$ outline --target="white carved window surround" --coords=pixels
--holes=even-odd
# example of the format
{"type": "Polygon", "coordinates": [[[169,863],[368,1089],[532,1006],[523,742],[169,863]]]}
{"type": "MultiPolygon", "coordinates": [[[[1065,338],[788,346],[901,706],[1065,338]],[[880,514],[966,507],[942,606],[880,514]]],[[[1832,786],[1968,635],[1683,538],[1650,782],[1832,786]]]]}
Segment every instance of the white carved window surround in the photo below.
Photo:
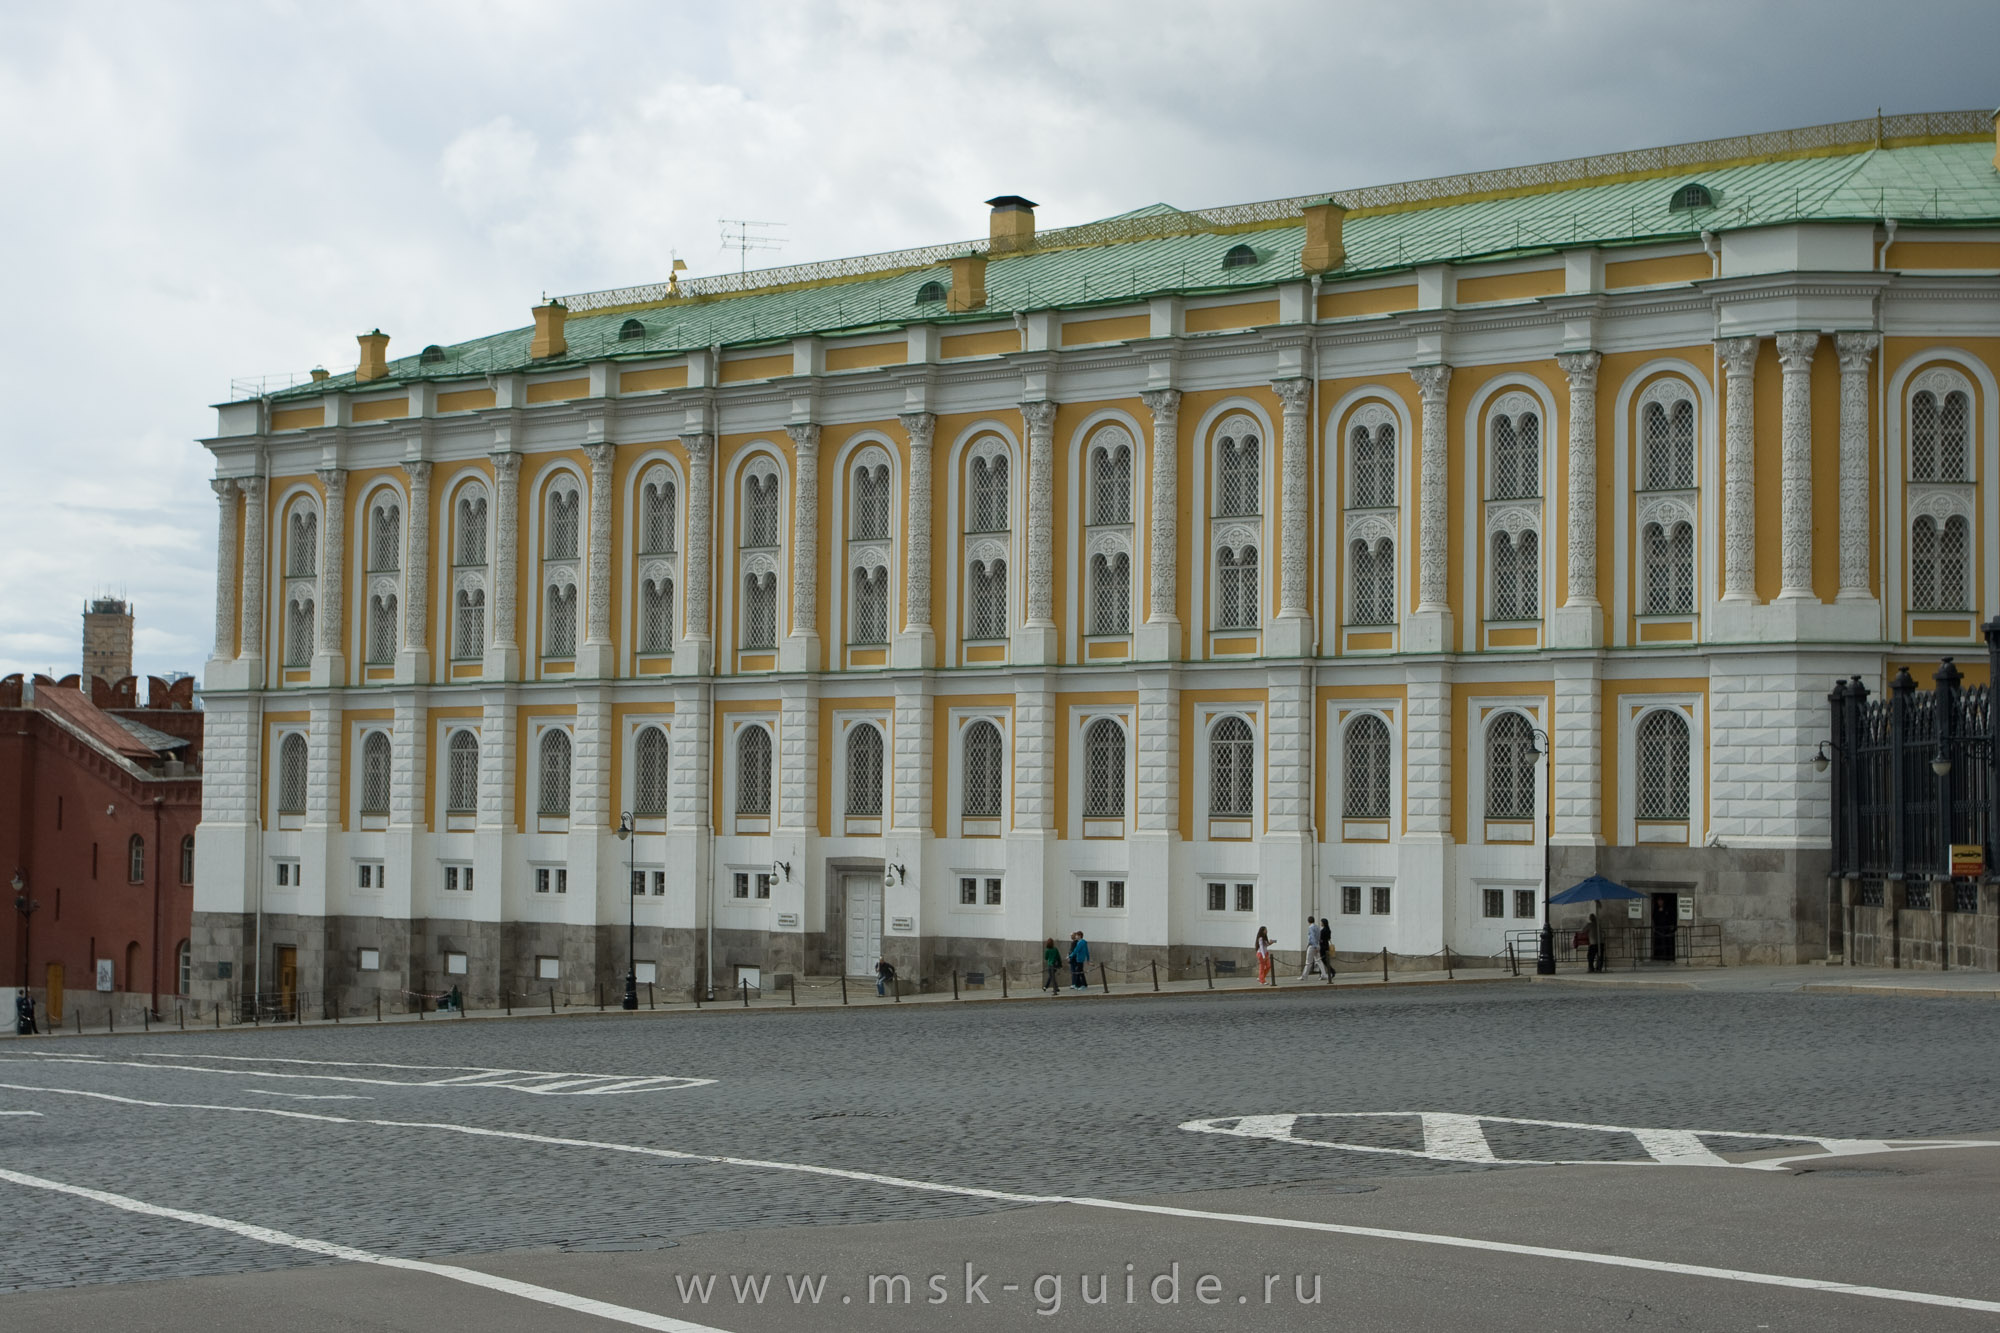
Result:
{"type": "Polygon", "coordinates": [[[1261,554],[1265,548],[1262,496],[1264,430],[1246,413],[1233,413],[1217,424],[1211,435],[1212,516],[1207,564],[1210,571],[1211,627],[1217,631],[1256,629],[1261,625],[1261,554]]]}
{"type": "Polygon", "coordinates": [[[1008,483],[1013,471],[1007,443],[998,437],[986,436],[974,442],[965,454],[966,536],[963,546],[964,572],[964,637],[969,641],[1004,640],[1009,633],[1009,587],[1012,499],[1008,483]]]}
{"type": "Polygon", "coordinates": [[[1908,538],[1908,608],[1914,612],[1965,612],[1974,609],[1973,555],[1977,549],[1976,486],[1979,443],[1972,405],[1975,399],[1971,382],[1957,369],[1934,365],[1913,377],[1907,391],[1906,424],[1909,460],[1905,503],[1908,538]]]}
{"type": "Polygon", "coordinates": [[[1654,380],[1641,393],[1635,405],[1638,423],[1638,490],[1635,513],[1638,536],[1639,614],[1643,616],[1686,616],[1696,611],[1697,559],[1700,503],[1698,490],[1699,416],[1693,388],[1682,379],[1668,375],[1654,380]]]}
{"type": "Polygon", "coordinates": [[[1349,417],[1346,434],[1349,502],[1344,517],[1347,593],[1346,623],[1359,626],[1393,625],[1397,619],[1396,594],[1396,550],[1398,526],[1398,419],[1386,403],[1368,402],[1357,407],[1349,417]]]}
{"type": "Polygon", "coordinates": [[[1084,548],[1086,634],[1097,637],[1130,635],[1132,627],[1133,575],[1133,479],[1136,451],[1131,434],[1121,425],[1107,424],[1094,431],[1085,447],[1085,509],[1084,548]]]}
{"type": "Polygon", "coordinates": [[[1542,613],[1542,499],[1544,492],[1544,414],[1540,402],[1524,391],[1507,391],[1487,406],[1487,446],[1488,498],[1485,508],[1485,549],[1488,555],[1489,619],[1501,622],[1538,620],[1542,613]]]}
{"type": "Polygon", "coordinates": [[[577,478],[567,473],[558,475],[545,487],[541,581],[542,597],[542,656],[553,659],[574,658],[580,636],[582,561],[583,492],[577,478]]]}
{"type": "Polygon", "coordinates": [[[848,599],[848,641],[852,646],[871,647],[888,644],[891,625],[892,593],[889,574],[894,562],[894,502],[892,473],[888,455],[879,445],[869,445],[858,452],[848,466],[849,493],[849,524],[845,568],[848,599]]]}
{"type": "Polygon", "coordinates": [[[395,662],[400,626],[399,606],[402,589],[402,499],[394,490],[383,486],[372,493],[363,507],[365,572],[362,631],[366,664],[381,666],[395,662]]]}
{"type": "Polygon", "coordinates": [[[633,585],[637,594],[637,636],[639,653],[650,655],[671,655],[677,640],[677,591],[679,584],[679,485],[677,476],[664,464],[655,464],[644,472],[637,489],[637,541],[635,545],[633,585]]]}
{"type": "Polygon", "coordinates": [[[285,534],[283,595],[284,619],[283,664],[291,669],[310,666],[315,648],[316,630],[316,609],[319,601],[320,525],[317,503],[309,497],[300,496],[290,504],[282,530],[285,534]]]}
{"type": "Polygon", "coordinates": [[[486,645],[489,521],[489,507],[485,485],[473,481],[459,488],[449,510],[452,527],[449,535],[450,567],[450,655],[453,661],[477,661],[482,658],[486,645]]]}
{"type": "Polygon", "coordinates": [[[759,455],[744,465],[739,482],[742,497],[739,560],[742,601],[740,616],[742,647],[747,650],[771,650],[777,647],[779,624],[778,600],[781,568],[780,479],[776,463],[769,455],[759,455]]]}

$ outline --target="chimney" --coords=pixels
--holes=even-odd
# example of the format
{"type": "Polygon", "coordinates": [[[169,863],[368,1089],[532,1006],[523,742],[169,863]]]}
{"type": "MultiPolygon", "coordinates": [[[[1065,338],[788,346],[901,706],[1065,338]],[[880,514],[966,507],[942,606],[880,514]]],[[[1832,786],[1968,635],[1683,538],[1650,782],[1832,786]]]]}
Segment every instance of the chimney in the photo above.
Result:
{"type": "Polygon", "coordinates": [[[1302,210],[1307,234],[1301,254],[1301,270],[1309,275],[1339,269],[1345,261],[1342,227],[1347,210],[1329,198],[1306,206],[1302,210]]]}
{"type": "Polygon", "coordinates": [[[356,382],[368,382],[387,376],[386,349],[390,339],[377,328],[356,338],[360,346],[360,363],[356,373],[356,382]]]}
{"type": "Polygon", "coordinates": [[[562,356],[568,350],[564,329],[567,310],[559,301],[549,301],[533,308],[534,332],[530,349],[531,358],[536,360],[562,356]]]}
{"type": "Polygon", "coordinates": [[[977,252],[968,252],[946,260],[951,276],[951,284],[947,297],[947,309],[953,313],[980,309],[986,304],[985,275],[988,257],[977,252]]]}
{"type": "Polygon", "coordinates": [[[329,372],[322,366],[320,367],[315,367],[309,372],[312,383],[320,383],[329,378],[329,372]]]}
{"type": "Polygon", "coordinates": [[[995,255],[1025,250],[1032,245],[1035,233],[1034,202],[1019,196],[1002,195],[985,201],[991,206],[990,223],[990,251],[995,255]]]}

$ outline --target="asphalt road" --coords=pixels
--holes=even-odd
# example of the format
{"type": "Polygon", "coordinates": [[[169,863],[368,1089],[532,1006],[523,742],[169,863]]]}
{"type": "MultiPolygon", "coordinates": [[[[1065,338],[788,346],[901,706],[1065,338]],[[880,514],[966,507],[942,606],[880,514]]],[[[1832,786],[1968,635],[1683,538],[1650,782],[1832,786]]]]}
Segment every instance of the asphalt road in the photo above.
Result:
{"type": "Polygon", "coordinates": [[[1986,1001],[1501,985],[807,1011],[770,1010],[40,1040],[7,1044],[0,1063],[0,1328],[96,1330],[126,1321],[157,1329],[288,1326],[311,1329],[656,1328],[1199,1328],[1968,1328],[2000,1325],[2000,1276],[1990,1263],[2000,1146],[1886,1152],[1852,1140],[2000,1140],[2000,1007],[1986,1001]]]}

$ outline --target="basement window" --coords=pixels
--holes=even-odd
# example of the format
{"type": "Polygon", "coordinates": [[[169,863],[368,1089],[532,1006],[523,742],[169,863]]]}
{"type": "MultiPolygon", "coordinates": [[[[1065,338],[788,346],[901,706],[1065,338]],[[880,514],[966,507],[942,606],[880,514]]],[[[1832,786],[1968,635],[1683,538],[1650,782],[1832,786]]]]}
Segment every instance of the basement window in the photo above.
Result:
{"type": "Polygon", "coordinates": [[[1709,188],[1703,184],[1697,182],[1686,184],[1674,192],[1669,204],[1670,211],[1681,211],[1714,207],[1714,197],[1709,188]]]}
{"type": "Polygon", "coordinates": [[[635,318],[629,318],[621,324],[618,335],[618,341],[628,341],[643,340],[646,336],[646,329],[642,322],[635,318]]]}
{"type": "Polygon", "coordinates": [[[1227,251],[1221,264],[1224,270],[1245,267],[1254,266],[1259,262],[1259,258],[1253,248],[1247,244],[1238,244],[1227,251]]]}
{"type": "Polygon", "coordinates": [[[925,282],[919,289],[915,299],[918,305],[942,302],[946,300],[946,290],[942,283],[935,281],[925,282]]]}

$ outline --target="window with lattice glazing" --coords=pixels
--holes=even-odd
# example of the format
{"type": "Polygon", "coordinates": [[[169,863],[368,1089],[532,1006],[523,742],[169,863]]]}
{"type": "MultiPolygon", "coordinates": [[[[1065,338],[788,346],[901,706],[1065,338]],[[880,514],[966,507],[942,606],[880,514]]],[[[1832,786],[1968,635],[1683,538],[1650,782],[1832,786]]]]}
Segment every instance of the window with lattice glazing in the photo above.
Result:
{"type": "Polygon", "coordinates": [[[1111,555],[1099,554],[1092,556],[1089,571],[1091,590],[1091,633],[1095,635],[1119,635],[1129,633],[1131,624],[1130,603],[1131,577],[1129,554],[1121,551],[1111,555]]]}
{"type": "Polygon", "coordinates": [[[400,534],[400,507],[391,500],[383,499],[371,506],[369,558],[368,569],[371,573],[400,570],[401,539],[400,534]]]}
{"type": "Polygon", "coordinates": [[[1396,424],[1386,408],[1372,404],[1358,412],[1350,433],[1350,455],[1353,472],[1352,509],[1391,508],[1396,507],[1396,424]]]}
{"type": "Polygon", "coordinates": [[[1541,493],[1541,423],[1539,413],[1533,409],[1503,404],[1504,410],[1496,410],[1491,417],[1492,444],[1491,455],[1491,494],[1493,499],[1511,499],[1539,497],[1541,493]]]}
{"type": "Polygon", "coordinates": [[[988,452],[972,458],[969,468],[968,532],[1004,532],[1010,528],[1010,510],[1008,484],[1009,460],[1005,452],[988,452]]]}
{"type": "Polygon", "coordinates": [[[853,537],[858,540],[886,540],[890,534],[890,486],[889,469],[887,463],[874,463],[857,467],[854,474],[854,508],[853,537]]]}
{"type": "Polygon", "coordinates": [[[305,735],[295,732],[286,735],[280,744],[279,757],[278,811],[282,814],[303,814],[306,806],[308,767],[308,744],[305,735]]]}
{"type": "Polygon", "coordinates": [[[1683,821],[1690,817],[1690,732],[1686,717],[1678,710],[1656,709],[1641,716],[1636,733],[1637,787],[1637,817],[1643,820],[1683,821]]]}
{"type": "Polygon", "coordinates": [[[669,653],[674,648],[674,590],[672,576],[662,574],[645,580],[642,587],[641,628],[641,651],[651,653],[669,653]]]}
{"type": "Polygon", "coordinates": [[[965,730],[963,742],[964,789],[963,814],[966,818],[997,819],[1001,817],[1003,770],[1004,759],[1001,735],[997,726],[990,721],[980,720],[972,723],[965,730]]]}
{"type": "Polygon", "coordinates": [[[1492,618],[1501,621],[1536,619],[1539,615],[1539,569],[1536,532],[1524,529],[1516,535],[1501,531],[1494,534],[1492,542],[1492,618]]]}
{"type": "Polygon", "coordinates": [[[1224,546],[1216,556],[1217,602],[1216,628],[1221,629],[1255,629],[1259,624],[1258,550],[1248,543],[1236,548],[1224,546]]]}
{"type": "Polygon", "coordinates": [[[641,552],[645,554],[661,554],[674,552],[677,542],[677,490],[672,477],[662,474],[648,481],[642,489],[641,504],[641,552]]]}
{"type": "Polygon", "coordinates": [[[676,643],[675,592],[677,569],[678,492],[675,478],[662,464],[653,467],[639,488],[637,541],[633,574],[638,593],[638,650],[645,655],[672,654],[676,643]]]}
{"type": "Polygon", "coordinates": [[[1678,381],[1662,381],[1656,391],[1649,390],[1640,413],[1643,457],[1643,489],[1648,491],[1692,489],[1695,485],[1695,454],[1696,446],[1695,403],[1678,381]]]}
{"type": "Polygon", "coordinates": [[[546,558],[552,559],[574,559],[579,557],[581,496],[579,490],[558,488],[550,491],[546,558]]]}
{"type": "Polygon", "coordinates": [[[1126,732],[1118,721],[1101,717],[1092,723],[1085,734],[1084,818],[1120,819],[1125,813],[1126,732]]]}
{"type": "Polygon", "coordinates": [[[1134,451],[1131,435],[1122,427],[1114,424],[1101,427],[1091,437],[1086,453],[1086,495],[1084,545],[1087,552],[1085,596],[1089,610],[1086,633],[1099,636],[1117,636],[1131,633],[1132,567],[1132,499],[1134,451]]]}
{"type": "Polygon", "coordinates": [[[287,667],[305,667],[310,665],[313,652],[315,625],[315,609],[312,597],[302,589],[293,591],[287,602],[284,663],[287,667]]]}
{"type": "Polygon", "coordinates": [[[484,567],[487,559],[487,499],[482,490],[469,488],[460,494],[456,508],[454,527],[454,548],[453,565],[460,567],[484,567]]]}
{"type": "Polygon", "coordinates": [[[1252,729],[1244,718],[1232,716],[1218,721],[1210,734],[1210,815],[1222,818],[1250,818],[1254,812],[1255,772],[1255,745],[1252,729]]]}
{"type": "Polygon", "coordinates": [[[1007,569],[1005,560],[996,556],[988,560],[974,560],[968,574],[968,592],[970,604],[968,638],[976,640],[1004,638],[1007,634],[1007,569]]]}
{"type": "Polygon", "coordinates": [[[1644,614],[1692,614],[1694,607],[1694,542],[1692,525],[1684,521],[1673,523],[1670,531],[1660,522],[1647,523],[1641,535],[1644,614]]]}
{"type": "Polygon", "coordinates": [[[743,816],[766,816],[770,813],[772,745],[770,732],[761,726],[748,726],[740,733],[737,746],[737,814],[743,816]]]}
{"type": "Polygon", "coordinates": [[[1497,820],[1534,819],[1536,812],[1536,779],[1538,755],[1533,728],[1526,717],[1519,713],[1505,712],[1495,717],[1488,727],[1486,741],[1486,818],[1497,820]]]}
{"type": "Polygon", "coordinates": [[[318,535],[318,514],[302,506],[292,511],[288,527],[289,537],[285,572],[288,577],[314,577],[317,573],[318,535]]]}
{"type": "Polygon", "coordinates": [[[1972,608],[1971,563],[1976,496],[1972,483],[1978,450],[1971,408],[1971,383],[1955,368],[1934,365],[1912,379],[1907,422],[1911,480],[1905,496],[1909,514],[1909,609],[1915,611],[1965,611],[1972,608]]]}
{"type": "Polygon", "coordinates": [[[471,814],[477,809],[479,768],[479,744],[477,736],[469,730],[459,729],[452,732],[447,749],[447,771],[446,810],[452,814],[471,814]]]}
{"type": "Polygon", "coordinates": [[[883,807],[883,743],[881,731],[872,725],[860,724],[850,729],[846,747],[846,776],[845,803],[847,816],[855,818],[880,818],[883,807]]]}
{"type": "Polygon", "coordinates": [[[1349,559],[1351,584],[1350,623],[1357,625],[1387,625],[1396,622],[1394,541],[1388,536],[1379,536],[1372,543],[1364,538],[1350,542],[1349,559]]]}
{"type": "Polygon", "coordinates": [[[1911,395],[1910,424],[1911,477],[1915,481],[1964,482],[1969,479],[1970,399],[1968,388],[1948,387],[1957,377],[1954,372],[1932,371],[1919,379],[1937,381],[1933,386],[1920,388],[1911,395]]]}
{"type": "Polygon", "coordinates": [[[670,748],[665,730],[655,725],[639,729],[634,741],[634,780],[633,813],[638,816],[662,817],[667,813],[670,775],[670,748]]]}
{"type": "Polygon", "coordinates": [[[744,646],[748,649],[770,649],[776,647],[777,607],[777,581],[775,572],[749,573],[744,578],[744,646]]]}
{"type": "Polygon", "coordinates": [[[539,794],[538,813],[545,816],[567,816],[570,810],[572,745],[568,731],[561,728],[551,728],[543,732],[539,745],[539,794]]]}
{"type": "Polygon", "coordinates": [[[362,749],[361,814],[387,815],[390,806],[391,768],[392,749],[389,734],[378,730],[369,732],[364,739],[362,749]]]}
{"type": "Polygon", "coordinates": [[[1488,417],[1488,499],[1486,503],[1486,548],[1489,554],[1490,619],[1502,621],[1539,619],[1539,530],[1541,519],[1543,425],[1540,407],[1528,393],[1517,390],[1502,394],[1494,403],[1488,417]]]}
{"type": "Polygon", "coordinates": [[[1236,417],[1219,428],[1216,440],[1217,515],[1223,517],[1251,516],[1260,513],[1260,442],[1258,429],[1246,419],[1236,417]]]}
{"type": "Polygon", "coordinates": [[[853,643],[860,645],[886,644],[888,636],[888,572],[886,566],[856,568],[853,572],[853,643]]]}
{"type": "Polygon", "coordinates": [[[369,600],[368,631],[368,663],[377,665],[393,663],[397,650],[399,626],[397,593],[384,588],[371,592],[369,600]]]}
{"type": "Polygon", "coordinates": [[[1364,714],[1349,722],[1342,747],[1344,768],[1343,813],[1346,818],[1378,820],[1390,818],[1391,786],[1390,766],[1392,755],[1390,734],[1386,722],[1379,716],[1364,714]]]}
{"type": "Polygon", "coordinates": [[[1963,515],[1953,514],[1941,522],[1929,515],[1918,516],[1911,528],[1911,609],[1919,611],[1964,611],[1969,609],[1969,523],[1963,515]]]}
{"type": "Polygon", "coordinates": [[[482,656],[485,643],[485,594],[483,588],[461,588],[454,594],[454,615],[452,656],[455,661],[476,660],[482,656]]]}
{"type": "Polygon", "coordinates": [[[576,655],[579,633],[578,593],[581,582],[581,493],[573,477],[561,476],[551,483],[546,494],[542,579],[544,616],[542,639],[544,657],[571,658],[576,655]]]}
{"type": "Polygon", "coordinates": [[[858,646],[886,645],[889,635],[889,568],[893,535],[891,516],[892,487],[889,465],[879,447],[870,445],[851,468],[849,541],[846,561],[849,592],[848,642],[858,646]]]}
{"type": "Polygon", "coordinates": [[[544,648],[544,655],[551,658],[567,658],[575,656],[577,641],[577,587],[573,582],[565,586],[551,586],[547,589],[544,648]]]}

